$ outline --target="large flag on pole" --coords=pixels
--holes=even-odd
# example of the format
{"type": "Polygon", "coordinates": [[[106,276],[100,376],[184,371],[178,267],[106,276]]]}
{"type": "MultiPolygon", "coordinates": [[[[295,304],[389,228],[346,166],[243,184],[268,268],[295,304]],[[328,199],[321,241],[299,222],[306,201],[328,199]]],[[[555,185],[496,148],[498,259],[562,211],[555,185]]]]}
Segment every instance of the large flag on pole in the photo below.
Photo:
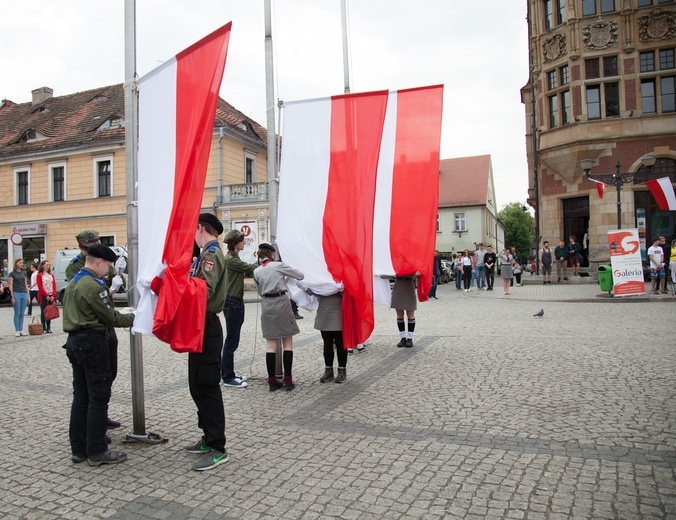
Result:
{"type": "Polygon", "coordinates": [[[139,265],[137,287],[140,296],[133,331],[147,334],[154,334],[177,351],[201,351],[202,336],[206,301],[206,287],[203,281],[189,278],[195,230],[202,202],[217,102],[227,54],[231,23],[228,23],[172,58],[139,80],[139,146],[138,173],[139,265]],[[156,289],[160,278],[162,282],[159,295],[151,289],[151,282],[156,289]]]}
{"type": "MultiPolygon", "coordinates": [[[[352,347],[368,338],[373,329],[374,276],[419,275],[418,298],[426,301],[430,285],[436,234],[435,229],[438,204],[439,154],[443,86],[436,86],[402,91],[355,94],[285,104],[278,223],[278,241],[282,259],[305,273],[303,285],[320,295],[328,295],[343,289],[343,331],[345,347],[352,347]]],[[[375,277],[376,283],[387,281],[375,277]]]]}
{"type": "Polygon", "coordinates": [[[646,181],[646,184],[651,192],[657,203],[660,210],[665,211],[676,211],[676,196],[670,177],[664,177],[659,179],[646,181]]]}

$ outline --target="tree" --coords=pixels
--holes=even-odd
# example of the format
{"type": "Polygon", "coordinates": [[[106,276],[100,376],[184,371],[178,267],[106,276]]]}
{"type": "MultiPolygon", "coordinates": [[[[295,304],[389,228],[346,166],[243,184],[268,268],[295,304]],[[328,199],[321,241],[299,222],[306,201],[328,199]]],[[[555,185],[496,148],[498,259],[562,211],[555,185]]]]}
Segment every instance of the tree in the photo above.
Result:
{"type": "Polygon", "coordinates": [[[531,247],[534,241],[534,218],[523,204],[518,202],[506,204],[498,214],[498,216],[505,228],[505,245],[508,247],[515,246],[523,262],[528,259],[531,253],[531,247]]]}

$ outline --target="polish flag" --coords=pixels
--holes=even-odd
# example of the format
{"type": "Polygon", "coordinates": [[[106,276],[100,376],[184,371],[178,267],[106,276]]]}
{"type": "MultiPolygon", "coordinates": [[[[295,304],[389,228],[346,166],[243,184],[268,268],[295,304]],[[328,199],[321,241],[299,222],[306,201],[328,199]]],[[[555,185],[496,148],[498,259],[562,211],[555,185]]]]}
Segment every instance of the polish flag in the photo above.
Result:
{"type": "Polygon", "coordinates": [[[282,260],[305,273],[302,285],[318,295],[328,295],[343,290],[342,318],[345,349],[367,340],[374,327],[374,275],[387,276],[420,274],[419,297],[424,302],[430,287],[438,198],[439,157],[442,86],[392,92],[387,91],[347,95],[285,104],[278,223],[278,242],[282,260]]]}
{"type": "Polygon", "coordinates": [[[137,288],[140,296],[133,328],[134,332],[153,334],[179,352],[201,352],[207,292],[205,281],[189,277],[195,231],[203,196],[217,102],[227,54],[231,23],[228,23],[167,61],[139,80],[138,234],[139,258],[137,288]]]}
{"type": "Polygon", "coordinates": [[[650,190],[657,203],[660,210],[665,211],[676,211],[676,196],[669,176],[654,180],[646,181],[646,185],[650,190]]]}
{"type": "Polygon", "coordinates": [[[603,199],[604,194],[605,184],[602,182],[591,178],[588,180],[590,180],[596,184],[596,187],[598,195],[600,199],[603,199]]]}

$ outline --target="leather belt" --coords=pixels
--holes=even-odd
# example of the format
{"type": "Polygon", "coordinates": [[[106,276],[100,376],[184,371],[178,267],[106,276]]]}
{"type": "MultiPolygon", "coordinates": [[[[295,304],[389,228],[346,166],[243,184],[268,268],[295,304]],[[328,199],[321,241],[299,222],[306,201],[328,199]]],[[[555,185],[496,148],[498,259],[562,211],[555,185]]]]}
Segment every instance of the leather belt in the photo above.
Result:
{"type": "Polygon", "coordinates": [[[282,292],[264,294],[263,297],[270,297],[268,298],[279,297],[285,295],[287,291],[280,291],[282,292]]]}

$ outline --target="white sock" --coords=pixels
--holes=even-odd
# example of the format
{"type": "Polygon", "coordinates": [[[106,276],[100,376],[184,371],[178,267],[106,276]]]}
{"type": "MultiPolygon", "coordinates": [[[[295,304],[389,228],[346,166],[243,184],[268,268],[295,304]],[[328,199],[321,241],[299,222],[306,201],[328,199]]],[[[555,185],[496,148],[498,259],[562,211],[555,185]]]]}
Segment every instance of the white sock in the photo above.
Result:
{"type": "Polygon", "coordinates": [[[406,332],[404,331],[400,331],[400,337],[401,339],[405,339],[406,337],[406,332]]]}

